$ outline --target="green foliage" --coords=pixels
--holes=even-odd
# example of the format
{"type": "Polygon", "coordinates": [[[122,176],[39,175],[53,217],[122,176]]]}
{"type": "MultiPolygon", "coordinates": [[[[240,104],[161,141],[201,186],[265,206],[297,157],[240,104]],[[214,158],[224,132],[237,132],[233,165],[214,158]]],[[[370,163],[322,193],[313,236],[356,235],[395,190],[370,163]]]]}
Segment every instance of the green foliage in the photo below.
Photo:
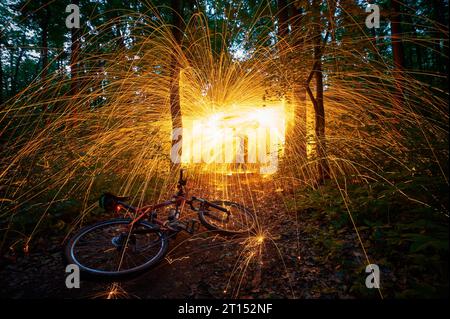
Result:
{"type": "MultiPolygon", "coordinates": [[[[364,268],[367,263],[356,234],[357,229],[371,262],[379,265],[381,269],[382,291],[387,297],[416,297],[425,298],[440,297],[448,293],[448,254],[449,250],[448,215],[448,208],[443,208],[436,197],[433,203],[418,203],[413,198],[421,198],[424,185],[447,189],[447,184],[436,185],[436,178],[424,176],[412,177],[404,175],[402,180],[399,175],[397,185],[389,185],[385,183],[357,184],[348,185],[347,189],[340,191],[333,182],[318,189],[302,189],[298,195],[302,200],[290,204],[298,209],[299,218],[310,225],[306,228],[307,234],[314,237],[315,244],[322,252],[327,262],[340,264],[349,281],[355,283],[349,291],[367,297],[374,296],[365,286],[361,278],[365,278],[364,268]],[[350,217],[355,222],[355,228],[350,217]]],[[[442,194],[441,200],[445,200],[447,195],[442,194]]]]}

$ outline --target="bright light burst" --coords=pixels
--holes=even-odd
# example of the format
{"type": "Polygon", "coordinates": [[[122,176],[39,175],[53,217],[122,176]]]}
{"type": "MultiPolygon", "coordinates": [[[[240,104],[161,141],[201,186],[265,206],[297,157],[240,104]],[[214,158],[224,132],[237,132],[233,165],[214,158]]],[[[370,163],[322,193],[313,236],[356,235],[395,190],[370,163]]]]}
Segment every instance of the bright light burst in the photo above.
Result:
{"type": "Polygon", "coordinates": [[[181,163],[186,164],[200,164],[203,171],[218,171],[221,166],[224,173],[231,173],[237,169],[235,167],[265,165],[270,162],[273,156],[282,157],[285,144],[286,117],[284,105],[268,107],[255,107],[233,106],[222,112],[213,114],[202,118],[185,116],[183,120],[183,134],[181,163]]]}

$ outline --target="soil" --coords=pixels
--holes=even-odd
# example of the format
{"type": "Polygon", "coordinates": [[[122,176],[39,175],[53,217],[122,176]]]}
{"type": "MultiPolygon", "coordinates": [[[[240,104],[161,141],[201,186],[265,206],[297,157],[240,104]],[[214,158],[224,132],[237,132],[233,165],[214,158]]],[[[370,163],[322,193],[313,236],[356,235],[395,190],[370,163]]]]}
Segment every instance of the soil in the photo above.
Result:
{"type": "MultiPolygon", "coordinates": [[[[12,298],[231,298],[353,298],[348,292],[348,286],[336,271],[340,266],[329,262],[324,264],[321,253],[303,233],[308,213],[291,211],[287,202],[293,195],[293,184],[287,180],[267,178],[254,174],[236,174],[232,176],[208,177],[206,182],[190,181],[190,194],[209,199],[225,198],[241,203],[255,212],[258,219],[259,236],[264,236],[264,240],[260,243],[249,237],[230,238],[217,235],[203,228],[194,234],[180,233],[170,241],[169,252],[163,261],[139,277],[120,282],[94,281],[81,277],[81,288],[68,289],[65,285],[65,264],[60,244],[31,252],[12,261],[4,262],[0,270],[0,297],[12,298]]],[[[185,218],[195,217],[191,215],[185,218]]]]}

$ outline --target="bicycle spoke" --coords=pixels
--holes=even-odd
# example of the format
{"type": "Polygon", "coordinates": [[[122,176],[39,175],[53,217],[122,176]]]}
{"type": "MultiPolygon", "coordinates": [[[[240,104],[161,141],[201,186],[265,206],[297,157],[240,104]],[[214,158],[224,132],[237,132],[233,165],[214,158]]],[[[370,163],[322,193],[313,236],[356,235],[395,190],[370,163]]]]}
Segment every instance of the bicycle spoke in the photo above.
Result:
{"type": "MultiPolygon", "coordinates": [[[[162,249],[163,245],[162,239],[160,234],[156,232],[124,232],[127,228],[125,222],[121,221],[122,225],[110,224],[101,225],[81,235],[72,247],[72,253],[78,263],[92,270],[103,272],[115,272],[132,270],[154,259],[162,249]]],[[[144,229],[151,226],[139,225],[136,227],[144,229]]]]}

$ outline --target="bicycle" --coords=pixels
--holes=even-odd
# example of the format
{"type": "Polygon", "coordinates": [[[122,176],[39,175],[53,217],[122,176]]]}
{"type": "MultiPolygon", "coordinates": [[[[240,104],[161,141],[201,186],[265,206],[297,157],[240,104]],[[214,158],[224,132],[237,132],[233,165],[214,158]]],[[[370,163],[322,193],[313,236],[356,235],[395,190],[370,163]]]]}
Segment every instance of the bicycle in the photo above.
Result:
{"type": "Polygon", "coordinates": [[[122,210],[134,214],[135,218],[120,218],[99,222],[81,229],[68,241],[65,251],[66,258],[69,263],[78,265],[82,272],[98,277],[115,278],[126,277],[143,272],[159,263],[166,256],[169,240],[183,230],[192,235],[199,227],[197,220],[193,218],[187,222],[180,220],[181,214],[187,204],[190,209],[198,213],[198,219],[208,229],[224,235],[240,235],[254,232],[256,224],[255,216],[250,210],[235,202],[224,200],[209,201],[205,199],[193,196],[189,200],[186,188],[187,179],[183,179],[183,170],[180,170],[179,179],[177,185],[178,192],[169,200],[153,205],[146,205],[142,207],[135,207],[125,202],[131,197],[121,197],[108,193],[103,194],[99,200],[100,207],[106,210],[119,212],[122,210]],[[168,207],[174,207],[169,210],[167,220],[158,219],[158,210],[168,207]]]}

